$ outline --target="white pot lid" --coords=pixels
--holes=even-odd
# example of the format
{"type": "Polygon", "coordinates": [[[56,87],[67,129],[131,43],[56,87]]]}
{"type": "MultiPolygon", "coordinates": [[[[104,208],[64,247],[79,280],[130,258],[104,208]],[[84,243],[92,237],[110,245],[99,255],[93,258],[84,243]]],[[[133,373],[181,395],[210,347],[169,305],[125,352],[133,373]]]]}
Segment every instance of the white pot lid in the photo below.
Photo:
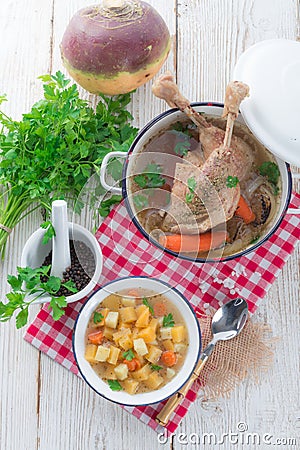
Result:
{"type": "Polygon", "coordinates": [[[233,78],[249,85],[250,89],[250,96],[242,102],[240,109],[246,124],[260,141],[273,153],[285,161],[300,166],[300,43],[295,41],[283,39],[273,39],[260,42],[245,51],[239,59],[234,69],[233,78]]]}

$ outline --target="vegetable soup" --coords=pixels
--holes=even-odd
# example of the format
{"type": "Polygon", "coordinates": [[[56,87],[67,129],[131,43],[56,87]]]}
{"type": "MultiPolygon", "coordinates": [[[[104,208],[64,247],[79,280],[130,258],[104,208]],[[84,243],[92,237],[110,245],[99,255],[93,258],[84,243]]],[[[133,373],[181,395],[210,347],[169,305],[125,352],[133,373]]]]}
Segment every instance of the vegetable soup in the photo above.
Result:
{"type": "Polygon", "coordinates": [[[158,389],[168,383],[178,372],[182,366],[187,352],[188,344],[188,335],[184,319],[177,309],[164,295],[140,289],[129,289],[108,295],[91,316],[86,333],[86,348],[85,357],[99,376],[108,383],[111,389],[115,391],[123,390],[130,394],[143,393],[158,389]]]}

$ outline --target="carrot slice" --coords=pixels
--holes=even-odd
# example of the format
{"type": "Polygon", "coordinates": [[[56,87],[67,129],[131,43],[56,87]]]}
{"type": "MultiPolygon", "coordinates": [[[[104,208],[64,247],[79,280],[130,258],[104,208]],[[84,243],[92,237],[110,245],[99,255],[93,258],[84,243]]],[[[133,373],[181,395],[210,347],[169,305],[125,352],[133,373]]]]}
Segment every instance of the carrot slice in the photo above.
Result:
{"type": "Polygon", "coordinates": [[[162,302],[158,302],[153,306],[154,314],[156,317],[165,316],[167,313],[167,309],[166,305],[162,302]]]}
{"type": "Polygon", "coordinates": [[[137,291],[139,290],[134,289],[130,289],[132,290],[129,290],[127,295],[132,297],[136,297],[139,298],[140,296],[139,292],[137,291]]]}
{"type": "Polygon", "coordinates": [[[176,364],[177,359],[176,354],[172,351],[164,351],[161,356],[161,362],[168,367],[171,367],[176,364]]]}
{"type": "Polygon", "coordinates": [[[127,365],[129,371],[133,371],[137,370],[141,368],[141,364],[139,360],[137,358],[133,358],[133,359],[129,361],[129,360],[124,359],[123,363],[127,365]]]}
{"type": "Polygon", "coordinates": [[[235,212],[235,215],[242,218],[246,224],[248,224],[254,221],[255,221],[256,217],[251,208],[246,201],[241,195],[240,197],[237,208],[235,212]]]}
{"type": "Polygon", "coordinates": [[[183,235],[179,234],[167,235],[161,235],[159,239],[159,243],[166,248],[176,252],[202,252],[217,248],[229,240],[229,234],[225,231],[211,231],[198,235],[183,235]]]}
{"type": "Polygon", "coordinates": [[[91,333],[88,335],[88,339],[92,344],[99,345],[102,343],[103,339],[103,331],[101,330],[96,332],[91,333]]]}

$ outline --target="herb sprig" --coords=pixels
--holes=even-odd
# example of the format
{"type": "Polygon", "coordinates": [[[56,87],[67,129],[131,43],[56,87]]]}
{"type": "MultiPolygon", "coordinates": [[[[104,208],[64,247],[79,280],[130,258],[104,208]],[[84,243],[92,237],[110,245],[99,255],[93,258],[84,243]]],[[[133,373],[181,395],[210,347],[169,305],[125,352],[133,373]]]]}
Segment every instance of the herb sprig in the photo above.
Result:
{"type": "Polygon", "coordinates": [[[95,311],[93,318],[93,322],[96,324],[101,323],[104,318],[104,315],[103,317],[102,313],[95,311]]]}
{"type": "Polygon", "coordinates": [[[123,353],[123,356],[126,360],[131,361],[135,356],[135,355],[132,349],[129,349],[129,350],[123,353]]]}
{"type": "Polygon", "coordinates": [[[197,184],[196,179],[193,177],[189,178],[188,177],[187,184],[189,191],[190,192],[186,193],[186,197],[185,198],[187,203],[193,202],[192,201],[194,197],[195,191],[197,184]]]}
{"type": "Polygon", "coordinates": [[[164,316],[163,321],[163,327],[174,327],[175,323],[173,316],[170,312],[168,315],[164,316]]]}
{"type": "Polygon", "coordinates": [[[64,309],[67,305],[66,296],[55,296],[62,286],[66,288],[72,293],[76,293],[78,291],[74,283],[70,280],[64,284],[59,277],[49,275],[51,267],[51,265],[33,269],[29,267],[22,268],[17,266],[17,276],[12,275],[8,275],[8,282],[11,287],[11,292],[6,295],[8,302],[6,303],[0,302],[0,322],[5,322],[11,319],[15,312],[19,311],[16,317],[16,326],[18,329],[26,325],[28,318],[28,310],[30,305],[36,300],[46,293],[50,298],[49,309],[52,309],[52,316],[55,321],[60,319],[64,313],[64,309]],[[41,282],[41,277],[47,280],[41,282]]]}
{"type": "Polygon", "coordinates": [[[231,188],[233,188],[237,186],[239,182],[239,181],[238,177],[234,176],[228,176],[226,180],[226,187],[231,188]]]}
{"type": "Polygon", "coordinates": [[[119,382],[120,381],[114,380],[109,380],[111,379],[107,380],[109,386],[112,391],[119,391],[123,390],[123,388],[119,382]]]}
{"type": "Polygon", "coordinates": [[[143,304],[149,308],[151,314],[154,315],[154,310],[152,306],[150,304],[147,298],[145,296],[142,301],[143,304]]]}
{"type": "MultiPolygon", "coordinates": [[[[76,201],[90,177],[98,172],[104,156],[112,150],[127,152],[137,132],[130,124],[132,117],[126,108],[131,98],[130,93],[113,97],[100,95],[100,100],[94,111],[88,101],[79,98],[77,86],[73,84],[59,71],[54,75],[44,75],[39,78],[43,81],[44,97],[32,106],[31,111],[23,115],[22,120],[17,122],[0,110],[0,205],[0,223],[12,230],[20,221],[28,208],[35,209],[40,206],[44,208],[48,220],[52,201],[59,198],[67,200],[70,207],[74,206],[77,213],[84,206],[83,202],[76,201]]],[[[3,258],[8,235],[6,230],[0,229],[0,252],[3,258]]],[[[0,96],[0,104],[6,100],[5,96],[0,96]]],[[[104,207],[106,212],[109,206],[107,202],[104,207]]]]}
{"type": "Polygon", "coordinates": [[[139,174],[134,176],[134,180],[137,185],[143,189],[146,188],[158,188],[164,185],[166,181],[161,175],[162,170],[161,166],[155,163],[149,163],[146,167],[143,172],[139,174]]]}
{"type": "Polygon", "coordinates": [[[280,176],[280,172],[278,167],[277,164],[271,161],[264,161],[259,168],[259,171],[261,175],[266,177],[268,180],[273,186],[274,190],[274,194],[277,195],[279,190],[278,185],[278,181],[280,176]]]}

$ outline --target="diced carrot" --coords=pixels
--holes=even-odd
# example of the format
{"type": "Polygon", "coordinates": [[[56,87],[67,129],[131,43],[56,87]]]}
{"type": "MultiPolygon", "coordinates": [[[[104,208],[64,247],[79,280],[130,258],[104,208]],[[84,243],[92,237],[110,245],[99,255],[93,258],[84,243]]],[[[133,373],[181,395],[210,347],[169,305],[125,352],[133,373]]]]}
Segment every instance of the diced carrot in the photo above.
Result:
{"type": "Polygon", "coordinates": [[[137,291],[139,290],[134,289],[130,289],[132,290],[129,290],[127,295],[131,297],[134,297],[139,298],[140,296],[139,292],[137,291]]]}
{"type": "Polygon", "coordinates": [[[127,365],[129,371],[133,371],[137,370],[141,368],[141,364],[139,360],[137,358],[133,358],[131,361],[124,359],[123,363],[127,365]]]}
{"type": "Polygon", "coordinates": [[[240,197],[237,208],[235,212],[235,215],[242,218],[246,224],[248,224],[254,221],[255,221],[256,217],[251,208],[246,201],[241,195],[240,197]]]}
{"type": "Polygon", "coordinates": [[[172,351],[164,351],[161,356],[161,362],[168,367],[171,367],[175,365],[177,360],[176,354],[172,351]]]}
{"type": "Polygon", "coordinates": [[[159,239],[159,243],[166,248],[176,252],[202,252],[211,250],[219,247],[229,240],[229,234],[225,231],[211,231],[198,235],[183,235],[179,234],[167,235],[161,235],[159,239]]]}
{"type": "Polygon", "coordinates": [[[153,306],[154,314],[157,317],[165,316],[167,313],[167,309],[166,305],[162,302],[158,302],[153,306]]]}
{"type": "Polygon", "coordinates": [[[103,331],[101,330],[96,332],[91,333],[88,335],[88,339],[92,344],[99,345],[102,343],[103,339],[103,331]]]}

